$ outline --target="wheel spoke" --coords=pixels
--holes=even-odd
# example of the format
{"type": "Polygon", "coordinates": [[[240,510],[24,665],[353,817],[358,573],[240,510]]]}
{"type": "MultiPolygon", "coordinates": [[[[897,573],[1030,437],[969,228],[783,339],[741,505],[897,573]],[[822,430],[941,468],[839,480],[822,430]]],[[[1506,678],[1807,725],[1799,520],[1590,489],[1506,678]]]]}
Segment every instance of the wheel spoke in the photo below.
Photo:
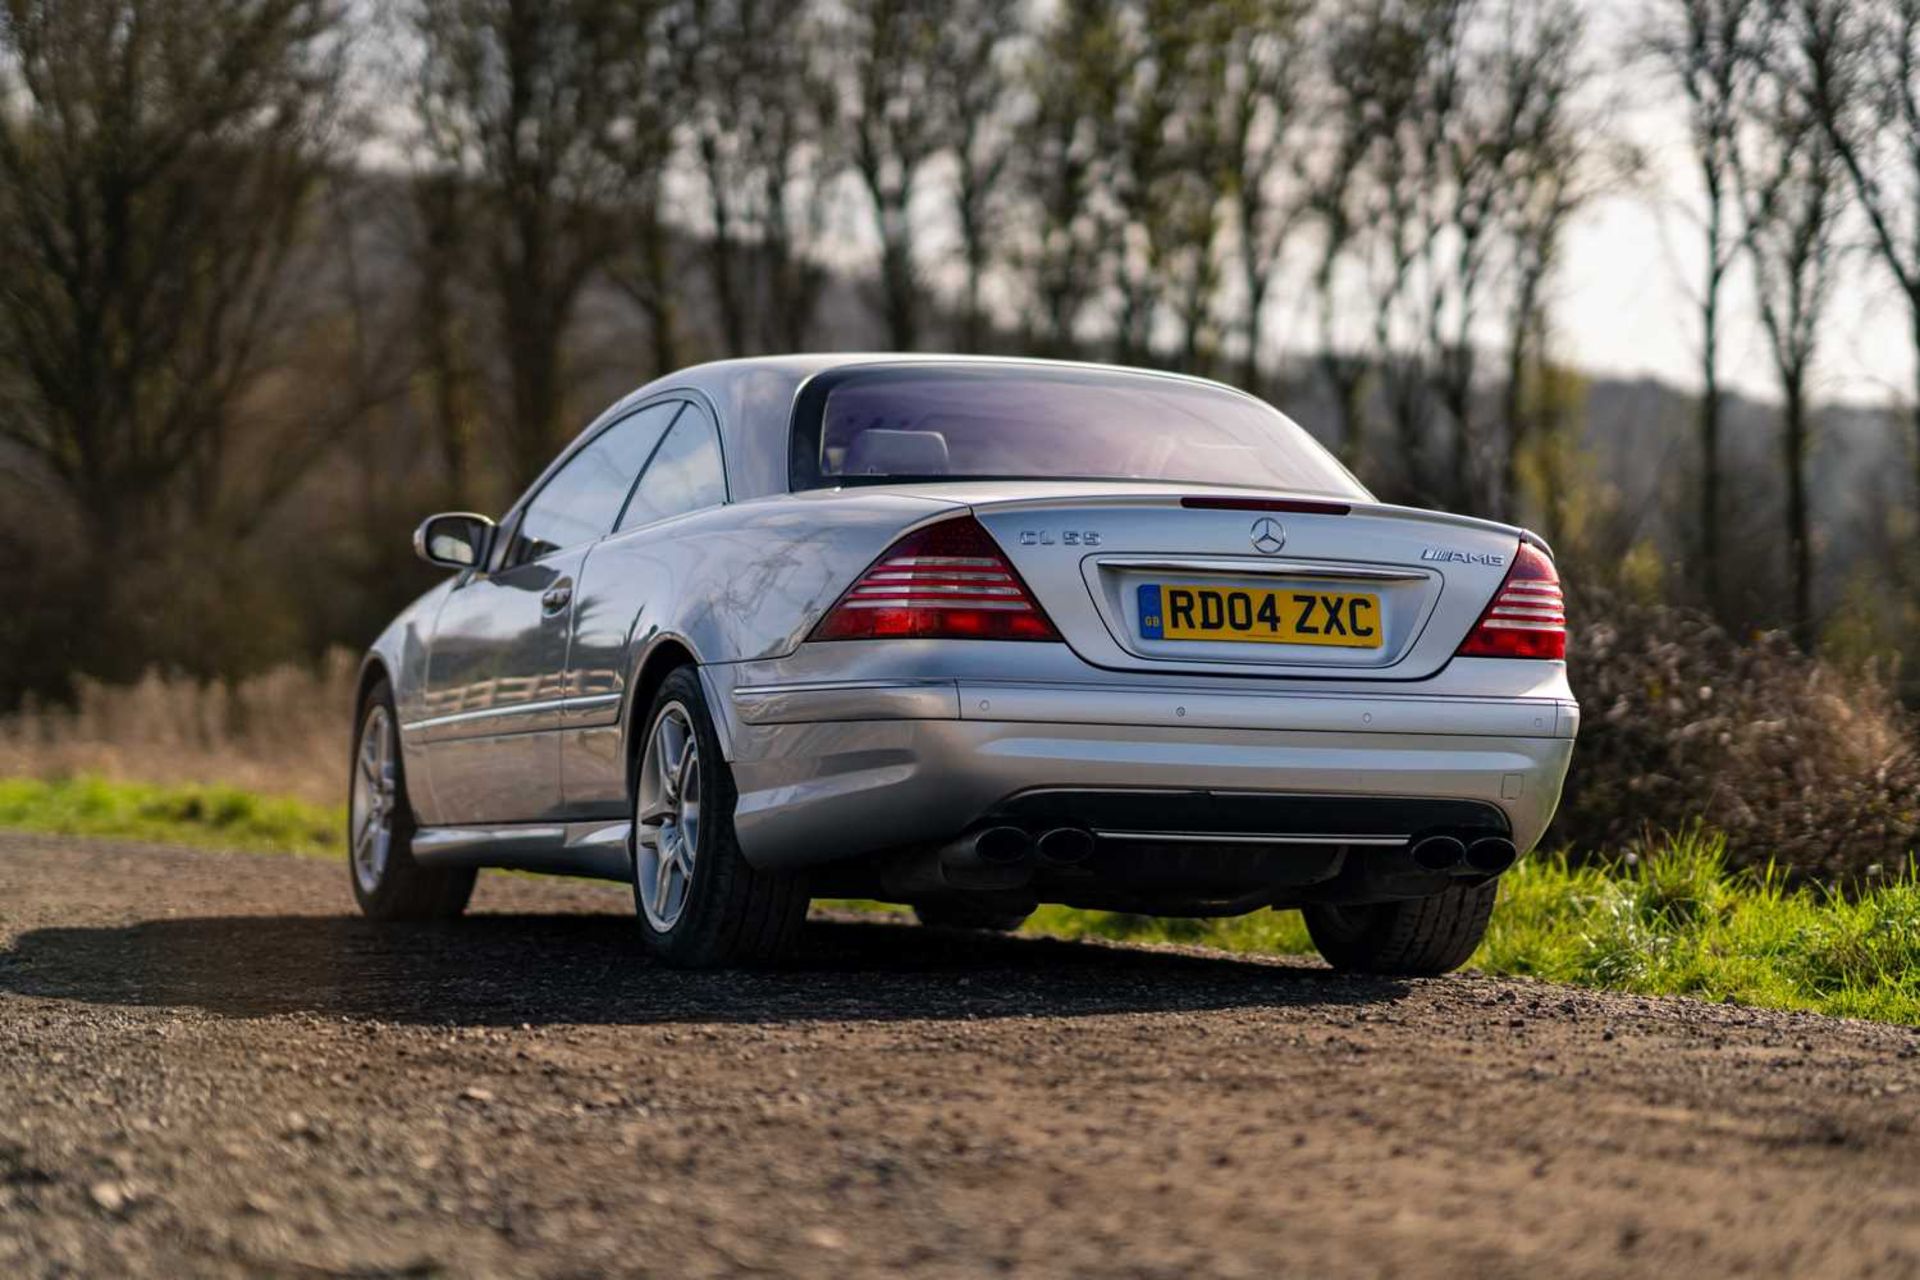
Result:
{"type": "Polygon", "coordinates": [[[656,730],[658,776],[663,800],[669,804],[677,803],[679,796],[679,769],[685,748],[683,741],[678,740],[677,727],[673,714],[669,713],[662,718],[656,730]]]}
{"type": "Polygon", "coordinates": [[[680,856],[678,834],[668,828],[663,830],[664,843],[655,871],[655,911],[664,916],[667,909],[672,878],[680,856]]]}
{"type": "Polygon", "coordinates": [[[683,797],[687,794],[687,783],[696,777],[700,766],[700,748],[695,743],[692,738],[688,738],[685,745],[680,749],[680,764],[677,777],[675,781],[674,794],[683,797]]]}

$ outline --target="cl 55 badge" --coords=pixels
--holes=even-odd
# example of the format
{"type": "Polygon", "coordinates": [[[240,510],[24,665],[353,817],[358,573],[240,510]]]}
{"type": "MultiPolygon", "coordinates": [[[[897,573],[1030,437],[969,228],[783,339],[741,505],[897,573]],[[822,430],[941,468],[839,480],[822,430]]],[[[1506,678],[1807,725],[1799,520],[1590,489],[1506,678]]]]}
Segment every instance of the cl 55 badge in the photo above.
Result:
{"type": "Polygon", "coordinates": [[[1101,533],[1089,530],[1062,530],[1057,535],[1051,530],[1021,530],[1018,535],[1020,544],[1024,546],[1050,546],[1054,545],[1094,547],[1102,544],[1101,533]]]}
{"type": "Polygon", "coordinates": [[[1506,556],[1496,553],[1480,553],[1441,548],[1427,548],[1422,551],[1421,560],[1432,562],[1447,562],[1469,564],[1482,564],[1495,567],[1503,566],[1506,562],[1506,556]]]}

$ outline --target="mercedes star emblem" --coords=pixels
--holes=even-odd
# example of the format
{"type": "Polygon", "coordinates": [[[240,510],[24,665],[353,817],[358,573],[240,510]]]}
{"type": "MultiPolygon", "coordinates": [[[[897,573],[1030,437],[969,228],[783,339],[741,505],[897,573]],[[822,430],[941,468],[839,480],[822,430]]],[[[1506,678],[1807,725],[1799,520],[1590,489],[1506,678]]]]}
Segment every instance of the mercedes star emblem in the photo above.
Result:
{"type": "Polygon", "coordinates": [[[1279,553],[1285,545],[1285,532],[1283,526],[1276,520],[1270,517],[1262,517],[1254,522],[1251,528],[1250,535],[1253,546],[1263,555],[1274,555],[1279,553]]]}

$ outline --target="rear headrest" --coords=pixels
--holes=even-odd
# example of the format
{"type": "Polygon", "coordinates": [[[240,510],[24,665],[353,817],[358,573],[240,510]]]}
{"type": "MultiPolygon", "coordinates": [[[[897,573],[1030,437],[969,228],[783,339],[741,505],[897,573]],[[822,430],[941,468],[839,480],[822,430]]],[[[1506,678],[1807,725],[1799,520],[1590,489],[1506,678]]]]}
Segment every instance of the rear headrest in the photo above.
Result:
{"type": "Polygon", "coordinates": [[[856,436],[847,451],[841,473],[851,475],[945,475],[950,471],[950,452],[945,436],[937,432],[871,428],[856,436]]]}

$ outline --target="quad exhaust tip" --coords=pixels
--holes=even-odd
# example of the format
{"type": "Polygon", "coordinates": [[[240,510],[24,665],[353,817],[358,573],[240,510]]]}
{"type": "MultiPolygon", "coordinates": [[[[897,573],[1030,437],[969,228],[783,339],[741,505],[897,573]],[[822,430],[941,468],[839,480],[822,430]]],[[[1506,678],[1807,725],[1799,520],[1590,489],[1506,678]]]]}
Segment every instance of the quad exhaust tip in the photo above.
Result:
{"type": "Polygon", "coordinates": [[[1046,831],[1037,839],[1036,848],[1039,859],[1044,863],[1055,866],[1072,866],[1086,861],[1094,853],[1095,841],[1093,835],[1085,829],[1062,827],[1046,831]]]}
{"type": "Polygon", "coordinates": [[[1514,864],[1518,856],[1517,846],[1511,840],[1501,837],[1485,837],[1474,840],[1467,848],[1465,855],[1466,864],[1476,871],[1496,875],[1505,871],[1514,864]]]}
{"type": "Polygon", "coordinates": [[[994,826],[981,831],[973,843],[973,852],[982,863],[998,866],[1007,866],[1021,863],[1035,847],[1028,833],[1020,828],[1011,826],[994,826]]]}
{"type": "Polygon", "coordinates": [[[1425,870],[1437,872],[1454,870],[1465,860],[1468,852],[1466,844],[1458,838],[1450,835],[1431,835],[1416,841],[1411,848],[1411,856],[1416,865],[1425,870]]]}

